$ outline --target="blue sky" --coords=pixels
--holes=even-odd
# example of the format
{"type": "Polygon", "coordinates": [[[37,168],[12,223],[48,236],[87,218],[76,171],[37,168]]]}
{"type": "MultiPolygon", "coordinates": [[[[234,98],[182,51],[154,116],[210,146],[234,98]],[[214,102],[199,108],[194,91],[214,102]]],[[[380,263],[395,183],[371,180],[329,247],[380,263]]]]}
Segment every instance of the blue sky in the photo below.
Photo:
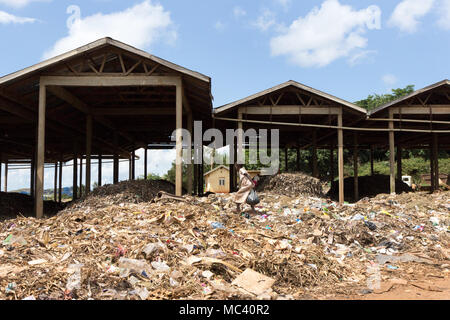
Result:
{"type": "MultiPolygon", "coordinates": [[[[133,45],[168,60],[211,77],[215,108],[291,79],[350,101],[357,101],[372,93],[384,93],[413,83],[418,89],[449,77],[450,31],[450,0],[326,0],[310,1],[280,0],[220,1],[202,0],[186,1],[174,0],[160,1],[140,0],[132,1],[110,0],[71,1],[59,0],[0,0],[0,35],[3,45],[0,54],[0,76],[5,75],[38,62],[55,54],[72,49],[103,36],[109,36],[133,45]]],[[[171,152],[152,154],[150,167],[157,173],[164,173],[170,166],[171,152]],[[167,164],[156,167],[162,156],[167,164]]],[[[11,188],[27,186],[25,173],[10,181],[11,188]]],[[[47,174],[46,187],[51,186],[51,173],[47,174]]],[[[67,180],[64,184],[70,185],[71,175],[68,167],[67,180]]],[[[142,164],[138,164],[138,172],[142,164]]]]}

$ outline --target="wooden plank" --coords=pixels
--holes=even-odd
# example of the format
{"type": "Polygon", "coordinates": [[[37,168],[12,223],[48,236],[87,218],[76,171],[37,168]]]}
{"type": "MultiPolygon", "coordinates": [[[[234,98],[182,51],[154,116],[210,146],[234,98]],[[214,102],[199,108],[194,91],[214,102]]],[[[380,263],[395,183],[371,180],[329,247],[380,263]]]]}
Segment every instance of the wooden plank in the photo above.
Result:
{"type": "Polygon", "coordinates": [[[182,145],[182,120],[183,116],[182,99],[182,84],[180,83],[176,88],[176,196],[182,196],[182,187],[183,189],[182,182],[183,173],[182,152],[183,152],[182,145]]]}
{"type": "Polygon", "coordinates": [[[120,107],[116,108],[100,108],[91,110],[94,116],[111,116],[132,115],[176,115],[176,110],[172,108],[137,108],[120,107]]]}
{"type": "Polygon", "coordinates": [[[272,115],[299,115],[299,106],[301,109],[301,114],[304,115],[337,115],[339,112],[339,108],[335,107],[326,106],[320,107],[307,107],[296,105],[282,105],[273,107],[267,106],[248,106],[244,108],[244,113],[250,115],[267,115],[272,113],[272,115]]]}
{"type": "Polygon", "coordinates": [[[427,105],[426,107],[418,105],[415,105],[411,106],[405,105],[405,106],[389,108],[392,110],[393,114],[400,114],[404,115],[415,114],[420,114],[429,115],[430,113],[430,106],[432,110],[432,114],[438,115],[439,114],[450,114],[450,105],[427,105]]]}
{"type": "Polygon", "coordinates": [[[40,219],[43,218],[43,209],[44,181],[45,141],[45,132],[46,98],[46,87],[40,82],[39,95],[39,104],[38,123],[37,154],[36,187],[35,210],[36,218],[40,219]]]}
{"type": "MultiPolygon", "coordinates": [[[[390,190],[391,194],[396,192],[395,191],[395,183],[396,185],[395,176],[395,132],[390,130],[389,134],[389,139],[390,161],[390,190]]],[[[394,118],[394,114],[392,109],[390,109],[389,112],[389,119],[393,119],[394,118]]],[[[389,129],[391,130],[394,129],[394,122],[390,120],[389,125],[389,129]]]]}
{"type": "Polygon", "coordinates": [[[86,186],[86,195],[90,194],[91,188],[91,162],[92,140],[92,126],[93,122],[92,115],[87,115],[86,118],[86,182],[85,180],[86,186]]]}
{"type": "Polygon", "coordinates": [[[112,87],[119,86],[181,86],[181,77],[175,76],[146,76],[144,75],[140,76],[135,75],[131,76],[123,77],[99,76],[45,76],[41,77],[44,84],[48,86],[92,86],[97,87],[108,86],[112,87]]]}
{"type": "MultiPolygon", "coordinates": [[[[344,202],[344,152],[343,147],[344,149],[343,131],[342,129],[338,129],[338,164],[339,186],[339,203],[343,204],[344,202]]],[[[338,127],[342,127],[343,123],[342,114],[342,106],[338,115],[338,127]]]]}

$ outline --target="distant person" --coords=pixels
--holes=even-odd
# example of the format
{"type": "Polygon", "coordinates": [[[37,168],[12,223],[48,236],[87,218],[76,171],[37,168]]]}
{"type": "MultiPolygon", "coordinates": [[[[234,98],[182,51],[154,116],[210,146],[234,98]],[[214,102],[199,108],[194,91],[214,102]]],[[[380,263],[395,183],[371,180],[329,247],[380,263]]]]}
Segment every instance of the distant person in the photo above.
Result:
{"type": "Polygon", "coordinates": [[[258,185],[260,180],[260,178],[259,174],[256,174],[252,181],[254,182],[255,189],[258,185]]]}
{"type": "MultiPolygon", "coordinates": [[[[236,213],[239,214],[241,209],[240,206],[245,203],[250,193],[253,189],[255,186],[255,184],[246,170],[243,166],[242,164],[235,163],[235,169],[239,172],[240,186],[239,190],[238,191],[235,195],[235,199],[234,200],[237,206],[236,213]]],[[[257,213],[253,205],[251,205],[252,213],[257,214],[257,213]]]]}

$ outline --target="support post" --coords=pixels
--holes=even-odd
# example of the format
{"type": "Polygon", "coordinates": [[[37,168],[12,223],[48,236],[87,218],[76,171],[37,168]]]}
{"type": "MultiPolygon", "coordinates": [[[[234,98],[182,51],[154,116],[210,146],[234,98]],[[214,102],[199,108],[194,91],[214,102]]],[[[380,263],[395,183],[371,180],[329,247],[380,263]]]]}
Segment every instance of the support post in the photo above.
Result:
{"type": "MultiPolygon", "coordinates": [[[[237,163],[244,164],[245,164],[245,157],[243,145],[244,141],[243,140],[243,122],[239,121],[241,122],[238,122],[238,130],[237,149],[237,155],[236,160],[237,158],[237,163]]],[[[243,119],[243,112],[240,108],[238,111],[238,119],[241,120],[243,119]]]]}
{"type": "Polygon", "coordinates": [[[397,178],[398,180],[402,180],[402,148],[399,144],[397,147],[397,178]]]}
{"type": "Polygon", "coordinates": [[[75,143],[74,151],[73,168],[73,182],[72,199],[74,200],[78,199],[78,186],[77,182],[78,176],[78,161],[77,148],[75,143]]]}
{"type": "MultiPolygon", "coordinates": [[[[389,129],[392,131],[389,131],[390,163],[390,190],[391,194],[396,192],[396,190],[395,186],[396,183],[395,178],[395,132],[391,130],[395,129],[394,128],[394,121],[389,121],[389,129]]],[[[393,109],[389,109],[389,119],[394,119],[393,109]]]]}
{"type": "Polygon", "coordinates": [[[176,176],[176,181],[175,186],[177,196],[182,196],[183,184],[182,186],[183,170],[182,151],[183,153],[182,144],[182,121],[183,117],[182,98],[182,84],[176,85],[176,176]]]}
{"type": "Polygon", "coordinates": [[[313,131],[313,144],[312,155],[313,175],[315,178],[319,178],[319,174],[317,158],[317,131],[315,128],[313,131]]]}
{"type": "Polygon", "coordinates": [[[58,163],[56,160],[55,164],[54,179],[54,202],[57,202],[58,184],[57,185],[58,180],[58,163]]]}
{"type": "Polygon", "coordinates": [[[37,159],[36,182],[36,188],[35,209],[36,217],[39,219],[43,218],[43,210],[44,178],[44,172],[45,150],[45,128],[46,106],[46,87],[40,83],[39,94],[39,104],[38,127],[37,150],[37,159]]]}
{"type": "Polygon", "coordinates": [[[300,149],[298,146],[296,149],[297,156],[296,157],[296,169],[299,173],[300,169],[300,149]]]}
{"type": "Polygon", "coordinates": [[[358,168],[358,136],[356,132],[354,134],[354,148],[353,152],[354,172],[354,200],[356,203],[359,199],[359,187],[358,168]]]}
{"type": "Polygon", "coordinates": [[[285,172],[289,172],[288,167],[288,149],[286,146],[284,149],[285,153],[284,151],[285,159],[284,158],[285,162],[284,160],[285,163],[285,172]]]}
{"type": "Polygon", "coordinates": [[[135,150],[133,150],[132,155],[132,180],[135,180],[136,178],[135,171],[136,159],[135,150]]]}
{"type": "Polygon", "coordinates": [[[114,132],[114,144],[115,148],[114,152],[113,175],[113,184],[117,184],[119,181],[119,157],[117,152],[118,144],[118,136],[117,132],[114,132]]]}
{"type": "Polygon", "coordinates": [[[187,142],[187,148],[186,153],[187,151],[189,162],[188,160],[187,169],[187,192],[190,197],[192,195],[193,187],[193,175],[192,154],[192,146],[193,124],[193,115],[191,110],[189,113],[188,111],[187,122],[187,129],[189,132],[189,139],[187,142]]]}
{"type": "Polygon", "coordinates": [[[83,192],[82,176],[83,178],[83,157],[81,154],[80,159],[80,171],[79,180],[80,178],[79,185],[79,196],[81,199],[84,193],[83,192]]]}
{"type": "Polygon", "coordinates": [[[36,161],[36,157],[35,148],[33,148],[31,161],[30,170],[30,195],[34,200],[35,196],[35,179],[36,161]]]}
{"type": "Polygon", "coordinates": [[[85,181],[86,187],[86,195],[90,194],[91,188],[91,162],[92,140],[92,115],[88,114],[86,120],[86,177],[85,181]]]}
{"type": "Polygon", "coordinates": [[[4,192],[7,193],[8,191],[8,159],[6,159],[5,162],[5,168],[4,185],[4,192]]]}
{"type": "Polygon", "coordinates": [[[334,147],[333,145],[330,149],[330,181],[332,182],[334,181],[335,173],[334,155],[334,147]]]}
{"type": "Polygon", "coordinates": [[[438,137],[436,133],[433,133],[432,138],[432,149],[433,157],[434,177],[434,187],[433,191],[439,190],[439,174],[438,155],[438,137]]]}
{"type": "Polygon", "coordinates": [[[58,197],[58,201],[61,205],[62,201],[62,181],[63,167],[63,163],[62,159],[59,163],[59,186],[58,197]]]}
{"type": "Polygon", "coordinates": [[[101,187],[102,185],[102,154],[100,153],[98,157],[98,187],[101,187]]]}
{"type": "Polygon", "coordinates": [[[338,118],[338,128],[339,126],[338,133],[338,164],[339,186],[339,201],[341,204],[344,203],[344,152],[343,147],[344,149],[343,131],[342,126],[343,126],[342,111],[342,106],[339,111],[338,118]]]}
{"type": "Polygon", "coordinates": [[[370,146],[370,164],[371,176],[374,176],[374,150],[373,146],[370,146]]]}
{"type": "Polygon", "coordinates": [[[149,148],[145,147],[144,152],[144,180],[147,180],[148,176],[148,149],[149,148]]]}
{"type": "Polygon", "coordinates": [[[132,155],[130,155],[129,160],[129,181],[133,180],[132,177],[132,165],[133,159],[132,155]]]}

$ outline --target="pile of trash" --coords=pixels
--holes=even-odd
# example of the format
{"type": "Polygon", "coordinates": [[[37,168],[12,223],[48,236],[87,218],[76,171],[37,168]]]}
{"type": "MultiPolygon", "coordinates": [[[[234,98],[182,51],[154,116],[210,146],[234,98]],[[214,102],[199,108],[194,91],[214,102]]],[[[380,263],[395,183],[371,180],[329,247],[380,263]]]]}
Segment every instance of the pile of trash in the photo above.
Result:
{"type": "Polygon", "coordinates": [[[353,294],[362,290],[373,290],[367,285],[375,269],[383,280],[391,277],[406,278],[425,267],[444,274],[449,272],[450,192],[443,192],[430,195],[422,193],[396,195],[382,195],[353,204],[340,205],[328,199],[306,196],[292,197],[270,193],[260,193],[259,215],[254,216],[245,211],[235,215],[232,195],[211,195],[206,198],[176,197],[163,193],[151,203],[121,203],[97,207],[88,202],[68,208],[56,216],[48,219],[20,218],[0,223],[0,299],[143,299],[304,299],[325,297],[330,294],[353,294]]]}
{"type": "Polygon", "coordinates": [[[106,206],[124,203],[134,203],[151,202],[157,195],[159,191],[171,193],[175,193],[175,187],[173,183],[165,180],[135,180],[131,181],[127,180],[114,184],[105,185],[95,189],[86,197],[84,197],[72,203],[68,207],[69,211],[75,208],[82,208],[86,207],[95,208],[101,208],[106,206]]]}
{"type": "MultiPolygon", "coordinates": [[[[379,194],[390,194],[390,176],[384,175],[375,175],[373,176],[363,176],[358,178],[358,189],[360,198],[369,197],[373,197],[379,194]]],[[[344,178],[344,193],[346,201],[354,201],[354,177],[344,178]]],[[[414,190],[401,180],[396,179],[396,194],[411,192],[414,190]]],[[[338,181],[334,181],[331,186],[331,189],[328,191],[327,196],[335,200],[339,200],[339,185],[338,181]]]]}
{"type": "MultiPolygon", "coordinates": [[[[0,192],[0,221],[2,220],[14,218],[21,215],[27,217],[34,216],[34,202],[32,197],[28,195],[19,193],[10,193],[0,192]]],[[[50,216],[54,215],[58,212],[64,208],[64,204],[59,204],[55,202],[51,201],[44,201],[44,210],[46,214],[50,216]]]]}
{"type": "Polygon", "coordinates": [[[323,183],[318,179],[303,173],[283,173],[272,176],[262,176],[257,187],[257,191],[262,192],[270,192],[275,194],[295,196],[300,195],[308,196],[323,197],[323,183]]]}

